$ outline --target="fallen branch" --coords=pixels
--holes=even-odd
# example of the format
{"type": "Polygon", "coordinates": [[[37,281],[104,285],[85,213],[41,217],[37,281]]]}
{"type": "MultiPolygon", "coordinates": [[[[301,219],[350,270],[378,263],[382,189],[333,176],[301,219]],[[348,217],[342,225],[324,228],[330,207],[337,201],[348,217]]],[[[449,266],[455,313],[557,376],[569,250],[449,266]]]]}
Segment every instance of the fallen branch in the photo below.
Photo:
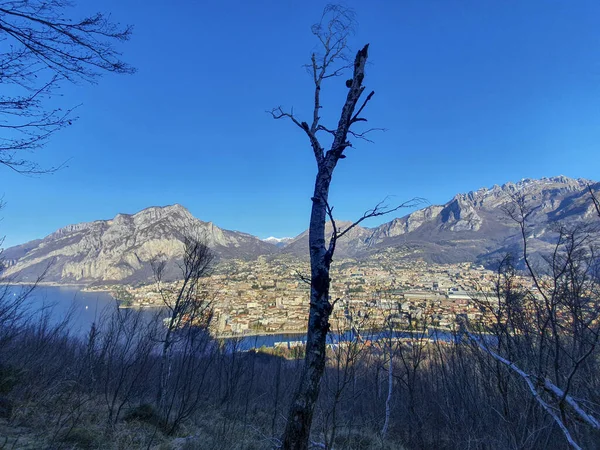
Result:
{"type": "MultiPolygon", "coordinates": [[[[543,409],[551,416],[562,431],[569,444],[576,450],[583,450],[575,441],[564,423],[548,403],[543,399],[541,397],[532,380],[532,376],[521,369],[512,362],[504,358],[485,346],[480,340],[469,332],[465,331],[468,338],[482,350],[493,358],[506,366],[521,377],[526,383],[534,398],[543,409]]],[[[560,391],[560,394],[565,394],[560,389],[547,380],[546,380],[553,389],[557,391],[552,390],[557,396],[560,391]]],[[[579,410],[582,409],[577,405],[579,410]]],[[[575,401],[571,398],[573,402],[575,401]]]]}

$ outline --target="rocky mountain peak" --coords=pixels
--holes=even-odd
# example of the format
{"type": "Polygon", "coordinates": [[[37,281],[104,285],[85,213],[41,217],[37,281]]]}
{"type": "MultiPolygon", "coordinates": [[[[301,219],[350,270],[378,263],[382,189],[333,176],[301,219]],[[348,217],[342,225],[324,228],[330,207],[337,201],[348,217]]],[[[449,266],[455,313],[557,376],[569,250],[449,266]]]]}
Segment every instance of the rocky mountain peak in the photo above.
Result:
{"type": "Polygon", "coordinates": [[[539,179],[524,178],[517,182],[508,182],[501,185],[494,185],[489,188],[484,187],[477,190],[464,193],[456,194],[451,201],[456,201],[460,204],[469,204],[474,207],[478,208],[483,207],[494,208],[510,200],[511,196],[518,194],[523,194],[535,201],[541,197],[547,197],[577,192],[587,188],[587,186],[595,182],[581,178],[574,179],[563,175],[553,177],[543,177],[539,179]]]}
{"type": "Polygon", "coordinates": [[[211,223],[203,222],[193,217],[189,211],[179,204],[162,207],[153,206],[133,214],[117,214],[113,219],[66,226],[43,239],[14,249],[8,249],[10,255],[15,255],[5,275],[15,275],[22,281],[34,280],[44,268],[49,267],[45,281],[79,282],[84,284],[101,282],[135,282],[146,281],[152,277],[151,261],[159,255],[168,259],[171,276],[177,276],[178,263],[183,255],[183,237],[190,234],[205,240],[208,246],[219,256],[238,258],[251,258],[273,251],[272,246],[250,235],[222,229],[211,223]]]}
{"type": "Polygon", "coordinates": [[[536,179],[525,178],[517,182],[510,182],[455,195],[450,201],[443,205],[434,205],[414,212],[404,217],[395,219],[374,229],[367,241],[371,248],[377,248],[397,241],[404,245],[408,242],[421,242],[428,253],[432,247],[439,253],[439,243],[444,242],[448,247],[447,260],[459,260],[456,258],[471,258],[482,253],[487,248],[504,245],[509,237],[515,234],[514,223],[507,217],[503,207],[507,205],[515,194],[524,194],[526,200],[534,209],[530,217],[531,227],[538,229],[537,236],[542,237],[546,231],[548,223],[559,220],[584,220],[594,217],[594,211],[586,188],[596,182],[580,178],[574,179],[561,175],[536,179]]]}
{"type": "MultiPolygon", "coordinates": [[[[558,176],[538,179],[524,179],[456,195],[444,205],[431,205],[372,229],[356,226],[337,243],[336,256],[361,257],[395,247],[408,258],[418,258],[440,263],[469,261],[490,262],[500,254],[518,249],[519,241],[516,224],[507,217],[503,207],[511,200],[511,195],[523,192],[533,208],[529,220],[534,241],[532,248],[543,249],[552,244],[552,222],[578,223],[587,220],[598,220],[587,188],[590,184],[595,191],[600,190],[600,184],[587,180],[558,176]]],[[[182,253],[184,236],[191,232],[205,238],[208,245],[222,258],[248,258],[280,252],[308,258],[308,230],[293,239],[269,239],[265,241],[241,232],[224,230],[212,223],[198,220],[183,206],[176,204],[163,207],[151,207],[134,214],[117,214],[114,219],[69,225],[42,239],[8,249],[4,254],[9,263],[4,273],[20,276],[22,281],[33,279],[50,264],[46,281],[79,282],[137,282],[147,280],[151,276],[150,261],[157,255],[167,256],[175,269],[182,253]]],[[[352,224],[338,220],[337,227],[342,230],[352,224]]],[[[331,236],[332,228],[329,222],[326,227],[326,237],[331,236]]]]}
{"type": "Polygon", "coordinates": [[[167,217],[179,220],[190,220],[194,218],[188,209],[179,204],[175,204],[162,207],[156,206],[150,207],[132,215],[133,219],[137,222],[150,221],[156,221],[167,217]]]}
{"type": "Polygon", "coordinates": [[[47,239],[57,239],[74,233],[85,232],[92,229],[102,227],[105,222],[103,221],[94,221],[92,222],[88,222],[68,225],[59,229],[44,238],[47,239]]]}

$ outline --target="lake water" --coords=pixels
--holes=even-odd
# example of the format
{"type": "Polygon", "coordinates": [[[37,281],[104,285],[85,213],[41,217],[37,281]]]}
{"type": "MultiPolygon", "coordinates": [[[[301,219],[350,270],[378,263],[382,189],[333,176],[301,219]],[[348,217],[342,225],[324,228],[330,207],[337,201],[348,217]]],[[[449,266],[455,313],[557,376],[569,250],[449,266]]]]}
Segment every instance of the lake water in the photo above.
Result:
{"type": "MultiPolygon", "coordinates": [[[[32,310],[36,310],[43,307],[48,311],[53,322],[57,323],[64,319],[70,311],[72,315],[72,324],[71,333],[82,336],[88,332],[91,326],[105,309],[116,308],[118,303],[107,292],[82,292],[78,287],[60,287],[38,286],[32,291],[27,300],[32,310]]],[[[10,290],[9,294],[17,295],[28,287],[12,286],[10,290]]]]}
{"type": "MultiPolygon", "coordinates": [[[[85,292],[76,287],[39,286],[29,295],[28,300],[33,310],[47,306],[52,322],[58,323],[65,318],[67,314],[72,313],[72,326],[70,330],[72,334],[83,337],[89,332],[92,323],[96,322],[102,313],[108,310],[117,308],[117,302],[108,292],[85,292]]],[[[256,336],[245,336],[238,339],[228,339],[236,349],[247,350],[263,346],[272,347],[278,342],[293,342],[305,339],[303,334],[280,334],[278,335],[256,336]]],[[[10,294],[19,295],[25,287],[14,286],[10,288],[10,294]]],[[[143,310],[150,316],[157,312],[155,308],[147,308],[143,310]]]]}
{"type": "MultiPolygon", "coordinates": [[[[97,321],[103,311],[117,307],[117,303],[111,295],[105,292],[84,292],[75,287],[58,287],[38,286],[29,297],[32,307],[48,306],[52,320],[58,323],[71,311],[72,315],[72,322],[71,332],[75,335],[82,337],[88,333],[92,324],[97,321]]],[[[263,346],[270,347],[277,345],[283,345],[289,347],[305,342],[306,338],[304,333],[288,333],[257,336],[244,336],[237,338],[226,339],[237,349],[243,351],[263,346]]],[[[449,341],[454,338],[450,333],[431,329],[427,334],[428,339],[449,341]]],[[[342,335],[328,335],[328,343],[334,345],[341,340],[347,341],[356,338],[354,334],[349,332],[342,335]]],[[[367,340],[378,340],[384,337],[384,333],[364,333],[361,337],[367,340]]],[[[410,337],[410,333],[404,332],[396,332],[393,337],[406,338],[410,337]]],[[[22,287],[11,287],[12,292],[18,295],[22,287]]],[[[146,308],[148,315],[155,313],[156,309],[146,308]]]]}

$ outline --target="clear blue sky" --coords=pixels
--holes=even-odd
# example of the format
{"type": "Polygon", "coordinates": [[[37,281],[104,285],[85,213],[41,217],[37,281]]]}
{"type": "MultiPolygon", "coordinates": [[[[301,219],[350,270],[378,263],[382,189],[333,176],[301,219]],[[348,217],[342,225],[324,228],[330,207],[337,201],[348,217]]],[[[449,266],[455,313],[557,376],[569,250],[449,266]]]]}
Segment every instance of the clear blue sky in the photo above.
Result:
{"type": "MultiPolygon", "coordinates": [[[[122,46],[124,58],[139,70],[134,76],[104,76],[96,86],[67,86],[63,91],[63,106],[82,104],[78,111],[81,120],[59,134],[34,159],[49,166],[69,159],[68,167],[53,175],[28,178],[0,169],[6,207],[1,211],[0,234],[6,234],[5,247],[41,237],[69,223],[111,218],[119,212],[132,213],[149,206],[182,203],[197,217],[224,227],[263,236],[295,236],[307,227],[315,169],[313,155],[301,131],[288,122],[272,120],[264,111],[279,105],[293,108],[300,117],[309,117],[312,92],[311,81],[302,67],[316,44],[309,27],[319,19],[325,1],[223,1],[105,0],[92,5],[112,13],[113,19],[136,26],[132,40],[122,46]]],[[[367,111],[370,125],[389,129],[375,136],[375,144],[358,143],[339,164],[332,188],[332,203],[339,219],[351,220],[387,195],[398,202],[417,196],[442,204],[455,194],[508,181],[558,175],[599,179],[600,107],[600,1],[445,1],[395,1],[347,2],[356,12],[360,26],[352,47],[371,43],[366,85],[377,92],[367,111]]],[[[343,77],[326,85],[326,112],[336,114],[346,91],[343,77]]],[[[370,227],[393,218],[389,217],[368,223],[370,227]]]]}

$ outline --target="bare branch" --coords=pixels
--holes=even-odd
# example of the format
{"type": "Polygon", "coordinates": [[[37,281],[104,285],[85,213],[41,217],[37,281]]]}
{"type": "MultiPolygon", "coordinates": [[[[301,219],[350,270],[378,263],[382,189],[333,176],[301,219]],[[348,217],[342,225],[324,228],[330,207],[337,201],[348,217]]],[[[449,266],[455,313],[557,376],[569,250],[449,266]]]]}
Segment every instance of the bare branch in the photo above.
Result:
{"type": "MultiPolygon", "coordinates": [[[[341,76],[347,68],[353,67],[350,62],[348,40],[355,30],[356,26],[355,15],[353,11],[340,5],[326,5],[320,22],[312,26],[312,32],[318,39],[322,47],[323,54],[313,52],[311,56],[311,62],[305,66],[310,72],[315,88],[313,102],[313,117],[310,127],[307,122],[302,122],[293,117],[293,114],[283,112],[281,108],[274,108],[271,112],[273,118],[278,119],[284,117],[288,117],[298,126],[303,129],[309,138],[314,153],[319,167],[324,163],[324,150],[316,136],[317,131],[326,131],[334,136],[334,142],[328,154],[336,154],[329,166],[336,163],[345,148],[352,145],[346,139],[351,122],[349,117],[343,119],[344,126],[340,127],[334,132],[320,125],[321,93],[322,83],[325,79],[341,76]],[[345,61],[340,67],[336,67],[338,61],[345,61]]],[[[354,107],[364,88],[361,84],[364,77],[364,65],[367,55],[368,44],[358,53],[355,61],[353,81],[348,85],[350,89],[345,108],[346,114],[352,114],[354,107]]]]}
{"type": "Polygon", "coordinates": [[[593,190],[591,185],[588,184],[588,190],[590,194],[593,204],[599,217],[600,217],[600,201],[596,196],[593,190]]]}
{"type": "Polygon", "coordinates": [[[326,199],[322,198],[323,203],[324,202],[327,214],[332,225],[332,234],[330,240],[329,247],[327,253],[329,256],[329,261],[334,254],[338,236],[338,232],[337,225],[333,216],[333,207],[330,206],[326,199]]]}
{"type": "Polygon", "coordinates": [[[413,208],[426,203],[426,200],[418,197],[416,197],[399,205],[395,207],[391,208],[384,204],[387,199],[385,199],[377,204],[374,208],[368,210],[357,220],[345,229],[337,234],[337,238],[339,239],[355,227],[365,220],[371,218],[389,214],[398,210],[402,208],[413,208]]]}
{"type": "Polygon", "coordinates": [[[367,104],[371,99],[375,93],[374,91],[371,91],[364,101],[363,103],[351,120],[351,124],[360,121],[365,121],[367,120],[363,118],[359,118],[360,113],[361,113],[367,104]]]}
{"type": "Polygon", "coordinates": [[[65,13],[73,4],[67,0],[54,0],[50,2],[38,0],[0,2],[0,37],[6,42],[0,53],[0,83],[11,89],[3,91],[11,93],[0,97],[0,126],[4,131],[0,143],[0,163],[19,173],[30,174],[54,172],[60,167],[42,168],[21,154],[42,148],[53,134],[73,123],[72,108],[63,111],[59,108],[48,109],[46,102],[57,96],[57,90],[63,83],[81,81],[94,83],[102,73],[109,72],[124,74],[134,73],[134,69],[122,61],[113,43],[128,40],[132,31],[131,26],[122,27],[111,22],[109,16],[99,13],[77,20],[68,20],[65,13]]]}
{"type": "Polygon", "coordinates": [[[324,131],[334,136],[335,136],[335,130],[333,130],[329,129],[322,125],[318,125],[317,130],[318,131],[324,131]]]}
{"type": "Polygon", "coordinates": [[[349,130],[349,134],[358,139],[360,139],[370,143],[373,143],[374,141],[368,138],[367,135],[373,132],[378,131],[384,132],[387,131],[385,128],[371,128],[361,132],[355,132],[351,130],[349,130]]]}
{"type": "Polygon", "coordinates": [[[564,399],[574,410],[578,414],[580,418],[591,426],[596,429],[600,429],[600,423],[595,417],[590,414],[586,413],[576,401],[568,394],[546,378],[544,381],[544,386],[548,392],[552,393],[556,397],[560,399],[564,399]]]}
{"type": "Polygon", "coordinates": [[[305,275],[302,273],[297,269],[294,272],[299,279],[306,284],[310,285],[311,284],[310,277],[305,275]]]}
{"type": "Polygon", "coordinates": [[[291,120],[294,124],[300,128],[305,132],[309,139],[318,165],[322,164],[323,158],[323,149],[320,144],[315,134],[308,126],[307,122],[301,122],[293,115],[293,111],[289,113],[284,111],[281,106],[268,111],[274,119],[278,119],[287,118],[291,120]]]}
{"type": "Polygon", "coordinates": [[[561,430],[570,445],[577,450],[581,450],[581,448],[574,440],[566,426],[561,419],[545,400],[541,398],[540,394],[536,388],[531,376],[531,375],[522,370],[512,362],[504,358],[493,351],[483,344],[480,339],[477,338],[467,331],[466,333],[469,339],[483,351],[499,362],[506,366],[521,377],[527,385],[533,397],[544,410],[550,415],[561,430]]]}

